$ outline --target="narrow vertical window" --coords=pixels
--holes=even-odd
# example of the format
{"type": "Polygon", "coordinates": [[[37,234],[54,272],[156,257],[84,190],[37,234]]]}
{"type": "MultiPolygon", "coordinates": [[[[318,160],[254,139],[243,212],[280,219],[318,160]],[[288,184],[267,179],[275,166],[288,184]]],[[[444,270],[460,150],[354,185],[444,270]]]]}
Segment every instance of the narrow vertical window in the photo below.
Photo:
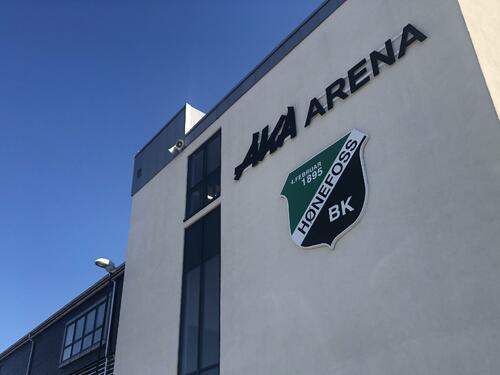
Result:
{"type": "Polygon", "coordinates": [[[186,217],[188,218],[200,210],[218,197],[220,196],[220,174],[221,152],[221,136],[219,131],[206,142],[189,157],[188,164],[187,198],[186,209],[186,217]]]}
{"type": "Polygon", "coordinates": [[[179,375],[217,375],[219,370],[219,327],[220,305],[220,208],[217,208],[185,230],[185,235],[182,300],[179,363],[179,375]]]}

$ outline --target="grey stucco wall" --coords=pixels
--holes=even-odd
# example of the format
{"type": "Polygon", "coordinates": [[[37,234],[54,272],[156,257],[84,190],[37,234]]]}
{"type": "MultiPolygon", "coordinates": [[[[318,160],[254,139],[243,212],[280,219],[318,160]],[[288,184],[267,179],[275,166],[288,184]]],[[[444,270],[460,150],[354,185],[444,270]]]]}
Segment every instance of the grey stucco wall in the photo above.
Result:
{"type": "Polygon", "coordinates": [[[117,374],[176,374],[177,366],[180,300],[184,227],[221,203],[222,225],[221,266],[221,374],[441,374],[497,374],[500,370],[500,302],[498,296],[500,257],[500,147],[500,127],[457,1],[349,0],[226,112],[212,126],[133,197],[126,273],[117,351],[117,374]],[[288,172],[353,128],[358,128],[371,136],[364,151],[369,194],[366,209],[358,225],[338,241],[334,251],[327,249],[303,250],[294,245],[289,236],[286,204],[279,195],[288,172]],[[426,42],[412,44],[404,58],[390,67],[384,65],[379,76],[327,114],[314,120],[308,129],[303,127],[309,101],[337,78],[344,77],[348,69],[388,39],[397,35],[410,22],[428,35],[426,42]],[[187,156],[218,129],[222,128],[222,197],[184,224],[187,156]],[[290,104],[295,107],[299,135],[257,166],[246,171],[239,182],[233,180],[233,168],[242,161],[253,134],[268,124],[273,125],[290,104]]]}

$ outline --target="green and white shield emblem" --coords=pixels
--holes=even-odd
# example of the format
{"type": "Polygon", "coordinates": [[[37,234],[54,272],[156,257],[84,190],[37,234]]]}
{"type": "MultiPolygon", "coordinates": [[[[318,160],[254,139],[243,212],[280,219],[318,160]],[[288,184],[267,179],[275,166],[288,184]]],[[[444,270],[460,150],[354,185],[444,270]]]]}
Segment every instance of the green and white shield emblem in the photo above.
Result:
{"type": "Polygon", "coordinates": [[[289,174],[280,195],[287,199],[288,204],[290,231],[293,241],[301,247],[308,248],[323,245],[333,248],[337,239],[355,224],[361,215],[365,204],[367,187],[363,161],[363,149],[368,137],[363,133],[357,130],[351,130],[350,132],[330,146],[304,163],[289,174]]]}

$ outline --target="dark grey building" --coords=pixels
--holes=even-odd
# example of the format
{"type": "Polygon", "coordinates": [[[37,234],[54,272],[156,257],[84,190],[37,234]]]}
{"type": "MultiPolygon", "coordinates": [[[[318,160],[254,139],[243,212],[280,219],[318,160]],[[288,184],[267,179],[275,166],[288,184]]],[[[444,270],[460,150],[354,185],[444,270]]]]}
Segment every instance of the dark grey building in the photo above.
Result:
{"type": "Polygon", "coordinates": [[[0,375],[68,375],[113,374],[115,349],[120,310],[120,306],[123,284],[124,264],[113,272],[111,277],[107,276],[90,287],[42,323],[0,354],[0,375]]]}

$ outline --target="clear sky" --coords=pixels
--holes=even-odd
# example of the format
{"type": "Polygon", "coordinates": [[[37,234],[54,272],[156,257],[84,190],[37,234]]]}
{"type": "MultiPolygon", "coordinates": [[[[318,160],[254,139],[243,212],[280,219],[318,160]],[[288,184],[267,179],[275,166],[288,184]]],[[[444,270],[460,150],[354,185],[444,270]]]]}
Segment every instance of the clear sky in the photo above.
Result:
{"type": "Polygon", "coordinates": [[[96,257],[106,256],[121,264],[126,256],[133,155],[187,102],[207,112],[241,79],[323,1],[319,0],[255,0],[251,1],[201,0],[0,0],[0,352],[6,348],[105,274],[92,263],[96,257]]]}

